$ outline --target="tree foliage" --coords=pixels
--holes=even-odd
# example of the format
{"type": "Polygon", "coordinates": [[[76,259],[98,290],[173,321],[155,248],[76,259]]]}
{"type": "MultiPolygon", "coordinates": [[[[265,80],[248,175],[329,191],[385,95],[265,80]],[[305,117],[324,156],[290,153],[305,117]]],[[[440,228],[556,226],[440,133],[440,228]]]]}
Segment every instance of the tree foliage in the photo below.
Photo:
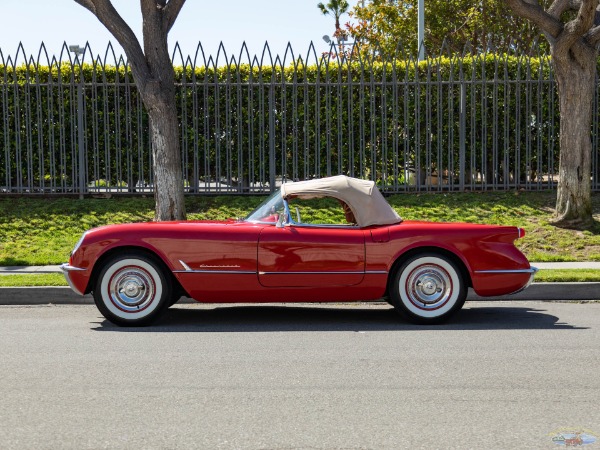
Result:
{"type": "MultiPolygon", "coordinates": [[[[452,53],[474,53],[491,49],[505,50],[517,46],[526,51],[530,50],[541,36],[539,30],[528,21],[511,14],[504,0],[481,0],[477,2],[466,0],[426,0],[425,5],[425,47],[434,55],[442,49],[452,53]]],[[[413,56],[417,51],[417,0],[402,1],[396,0],[372,0],[363,7],[360,2],[350,13],[357,23],[347,23],[346,28],[353,38],[360,42],[361,51],[393,56],[402,51],[413,56]]]]}
{"type": "Polygon", "coordinates": [[[340,35],[342,31],[340,24],[340,19],[342,15],[349,11],[349,4],[347,0],[330,0],[325,4],[320,2],[317,6],[323,15],[332,15],[335,20],[335,31],[334,36],[342,37],[340,35]]]}

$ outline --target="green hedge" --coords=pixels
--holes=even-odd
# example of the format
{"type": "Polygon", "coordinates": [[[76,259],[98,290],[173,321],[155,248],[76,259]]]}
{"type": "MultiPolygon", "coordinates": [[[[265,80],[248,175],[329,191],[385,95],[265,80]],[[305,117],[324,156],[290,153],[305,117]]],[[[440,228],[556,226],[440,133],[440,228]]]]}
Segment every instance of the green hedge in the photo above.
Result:
{"type": "MultiPolygon", "coordinates": [[[[368,63],[359,61],[305,66],[301,62],[284,67],[236,65],[214,68],[176,67],[177,101],[182,129],[185,186],[219,179],[242,188],[280,176],[293,179],[344,173],[375,179],[389,191],[405,189],[415,182],[415,174],[407,178],[405,168],[413,168],[420,183],[434,183],[436,175],[452,186],[462,178],[470,188],[484,188],[490,183],[506,185],[539,183],[545,174],[555,172],[558,164],[558,104],[549,59],[490,54],[463,58],[440,58],[422,62],[368,63]]],[[[81,67],[64,64],[52,67],[36,66],[0,67],[0,145],[0,186],[25,186],[31,189],[65,190],[77,185],[77,90],[83,75],[85,102],[86,183],[133,186],[140,180],[151,181],[151,163],[148,121],[130,73],[122,67],[85,64],[81,67]]]]}

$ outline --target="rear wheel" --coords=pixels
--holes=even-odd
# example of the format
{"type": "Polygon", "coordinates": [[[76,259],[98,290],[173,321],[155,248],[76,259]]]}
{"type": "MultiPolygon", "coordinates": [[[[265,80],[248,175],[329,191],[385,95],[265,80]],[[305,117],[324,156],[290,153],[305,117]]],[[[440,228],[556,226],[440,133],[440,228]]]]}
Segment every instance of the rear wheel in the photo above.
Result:
{"type": "Polygon", "coordinates": [[[460,270],[456,263],[447,257],[433,253],[423,253],[412,257],[401,265],[395,274],[390,287],[390,296],[391,302],[401,316],[414,323],[423,324],[437,324],[446,321],[464,305],[467,293],[467,286],[460,270]]]}
{"type": "Polygon", "coordinates": [[[113,257],[104,264],[98,276],[93,295],[96,305],[105,318],[114,323],[121,326],[145,326],[156,320],[169,305],[171,298],[171,285],[160,264],[153,258],[147,255],[139,253],[128,253],[113,257]]]}

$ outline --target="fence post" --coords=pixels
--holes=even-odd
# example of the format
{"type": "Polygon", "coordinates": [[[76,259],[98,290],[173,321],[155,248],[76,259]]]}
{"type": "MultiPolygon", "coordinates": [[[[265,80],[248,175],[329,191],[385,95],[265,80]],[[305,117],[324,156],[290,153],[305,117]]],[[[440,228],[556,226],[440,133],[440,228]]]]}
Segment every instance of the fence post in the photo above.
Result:
{"type": "Polygon", "coordinates": [[[459,123],[459,189],[461,192],[465,190],[465,180],[466,158],[466,85],[465,81],[462,77],[462,73],[461,72],[460,89],[460,100],[459,123]]]}
{"type": "Polygon", "coordinates": [[[84,49],[77,45],[69,46],[69,51],[75,54],[75,61],[71,64],[72,76],[74,76],[75,68],[75,64],[79,65],[79,80],[77,84],[77,125],[78,141],[77,145],[78,161],[78,172],[79,184],[78,188],[80,200],[84,198],[85,186],[85,159],[84,136],[84,84],[83,61],[84,60],[79,57],[84,55],[85,51],[84,49]]]}
{"type": "Polygon", "coordinates": [[[80,68],[80,78],[77,89],[77,118],[78,140],[78,162],[79,184],[79,199],[83,199],[85,191],[85,159],[84,136],[84,97],[83,74],[83,70],[80,68]]]}
{"type": "Polygon", "coordinates": [[[275,140],[275,117],[276,113],[274,97],[274,75],[273,73],[271,82],[269,86],[269,100],[268,98],[269,106],[269,178],[270,192],[274,192],[276,189],[276,179],[275,140]]]}

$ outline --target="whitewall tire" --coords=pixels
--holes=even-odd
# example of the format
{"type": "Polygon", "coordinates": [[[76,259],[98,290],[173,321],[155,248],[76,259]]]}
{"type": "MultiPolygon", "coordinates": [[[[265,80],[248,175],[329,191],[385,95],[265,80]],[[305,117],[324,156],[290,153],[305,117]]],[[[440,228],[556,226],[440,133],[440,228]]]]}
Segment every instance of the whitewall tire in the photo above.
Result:
{"type": "Polygon", "coordinates": [[[401,315],[413,323],[426,324],[435,324],[444,322],[463,306],[466,298],[467,288],[463,275],[455,262],[448,258],[439,254],[431,253],[424,253],[413,256],[402,264],[395,273],[390,289],[391,303],[401,315]]]}
{"type": "Polygon", "coordinates": [[[94,300],[99,310],[109,321],[122,326],[143,326],[151,323],[168,307],[171,299],[171,286],[161,266],[152,258],[141,253],[128,253],[113,257],[104,264],[98,276],[93,294],[94,300]]]}

